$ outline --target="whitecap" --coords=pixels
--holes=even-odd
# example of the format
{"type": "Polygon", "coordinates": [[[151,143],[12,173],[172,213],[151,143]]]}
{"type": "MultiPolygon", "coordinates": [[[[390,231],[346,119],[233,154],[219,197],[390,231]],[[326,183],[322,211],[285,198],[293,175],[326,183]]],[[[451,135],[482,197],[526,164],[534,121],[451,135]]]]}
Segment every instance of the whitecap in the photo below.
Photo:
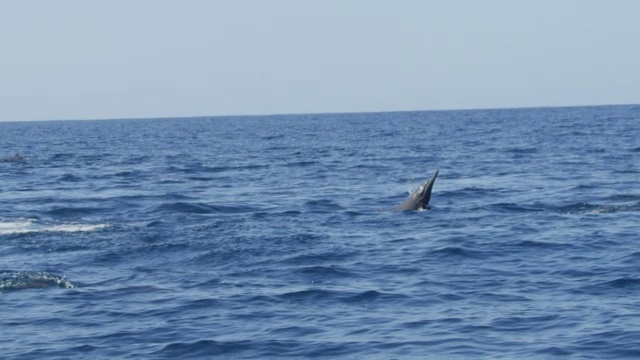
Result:
{"type": "Polygon", "coordinates": [[[21,218],[13,221],[0,221],[0,235],[20,234],[46,232],[89,232],[99,230],[108,227],[108,224],[80,224],[76,223],[64,224],[41,224],[36,221],[38,220],[32,219],[21,218]]]}

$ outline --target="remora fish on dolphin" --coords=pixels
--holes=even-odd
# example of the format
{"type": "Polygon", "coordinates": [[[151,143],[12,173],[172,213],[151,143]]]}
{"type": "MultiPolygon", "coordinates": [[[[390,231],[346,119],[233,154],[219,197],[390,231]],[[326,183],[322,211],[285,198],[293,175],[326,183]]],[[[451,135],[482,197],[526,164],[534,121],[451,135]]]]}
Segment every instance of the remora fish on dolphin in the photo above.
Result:
{"type": "Polygon", "coordinates": [[[422,210],[427,208],[431,197],[432,189],[439,171],[439,168],[432,177],[428,180],[424,182],[401,204],[394,208],[395,211],[422,210]]]}

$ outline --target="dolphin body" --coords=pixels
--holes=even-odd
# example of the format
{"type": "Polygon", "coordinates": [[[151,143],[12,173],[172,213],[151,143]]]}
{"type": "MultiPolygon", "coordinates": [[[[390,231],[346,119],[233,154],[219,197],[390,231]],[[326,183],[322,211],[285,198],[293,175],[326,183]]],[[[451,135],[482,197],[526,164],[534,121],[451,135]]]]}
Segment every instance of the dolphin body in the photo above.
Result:
{"type": "Polygon", "coordinates": [[[0,161],[6,162],[13,161],[22,161],[24,158],[18,153],[17,152],[14,156],[10,157],[0,158],[0,161]]]}
{"type": "Polygon", "coordinates": [[[432,189],[439,171],[438,169],[433,176],[428,180],[424,182],[401,204],[394,208],[395,211],[423,210],[427,208],[431,197],[432,189]]]}

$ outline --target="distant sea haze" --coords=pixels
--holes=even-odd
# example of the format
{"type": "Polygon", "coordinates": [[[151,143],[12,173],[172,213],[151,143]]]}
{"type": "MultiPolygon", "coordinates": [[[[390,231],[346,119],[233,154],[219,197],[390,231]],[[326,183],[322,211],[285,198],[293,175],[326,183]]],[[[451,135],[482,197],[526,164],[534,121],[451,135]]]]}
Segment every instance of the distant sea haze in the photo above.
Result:
{"type": "Polygon", "coordinates": [[[4,359],[221,358],[469,358],[640,358],[637,340],[640,335],[638,223],[640,212],[640,105],[591,107],[185,118],[146,120],[64,121],[0,123],[0,157],[11,157],[18,151],[22,160],[0,162],[0,350],[4,359]],[[398,205],[439,168],[428,211],[384,212],[398,205]]]}

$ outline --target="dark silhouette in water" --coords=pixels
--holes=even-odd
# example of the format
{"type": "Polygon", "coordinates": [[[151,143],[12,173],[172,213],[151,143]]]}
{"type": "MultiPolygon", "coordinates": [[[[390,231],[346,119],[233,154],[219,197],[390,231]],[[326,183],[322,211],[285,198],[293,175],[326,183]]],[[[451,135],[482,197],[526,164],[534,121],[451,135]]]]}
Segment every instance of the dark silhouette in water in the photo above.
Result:
{"type": "Polygon", "coordinates": [[[22,271],[0,271],[0,294],[8,292],[27,289],[56,287],[59,288],[74,288],[75,284],[71,282],[62,276],[46,272],[22,271]]]}
{"type": "Polygon", "coordinates": [[[429,203],[434,183],[439,171],[438,169],[433,176],[428,180],[422,183],[409,197],[409,198],[395,208],[393,209],[396,211],[421,210],[426,209],[429,203]]]}
{"type": "Polygon", "coordinates": [[[8,162],[11,161],[21,161],[25,159],[20,155],[20,154],[16,152],[15,156],[9,157],[0,158],[0,161],[8,162]]]}

